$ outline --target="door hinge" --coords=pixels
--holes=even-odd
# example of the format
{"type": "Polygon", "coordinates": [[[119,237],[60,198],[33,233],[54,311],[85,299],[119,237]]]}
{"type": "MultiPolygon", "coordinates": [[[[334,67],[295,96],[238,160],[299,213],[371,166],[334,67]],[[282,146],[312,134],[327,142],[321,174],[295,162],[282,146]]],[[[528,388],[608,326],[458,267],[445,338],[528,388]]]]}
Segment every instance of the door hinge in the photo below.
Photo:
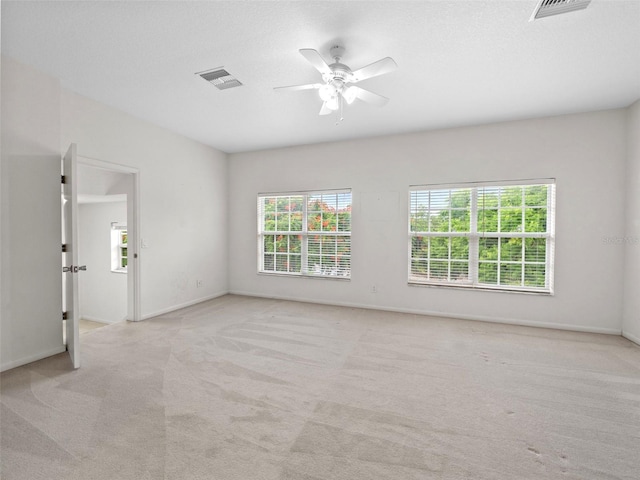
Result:
{"type": "Polygon", "coordinates": [[[66,177],[67,176],[63,175],[61,177],[61,182],[62,184],[66,184],[66,177]]]}
{"type": "Polygon", "coordinates": [[[63,313],[62,311],[62,318],[63,320],[67,320],[68,318],[68,314],[65,310],[63,313]]]}
{"type": "Polygon", "coordinates": [[[67,244],[62,244],[62,253],[66,253],[68,251],[67,244]]]}

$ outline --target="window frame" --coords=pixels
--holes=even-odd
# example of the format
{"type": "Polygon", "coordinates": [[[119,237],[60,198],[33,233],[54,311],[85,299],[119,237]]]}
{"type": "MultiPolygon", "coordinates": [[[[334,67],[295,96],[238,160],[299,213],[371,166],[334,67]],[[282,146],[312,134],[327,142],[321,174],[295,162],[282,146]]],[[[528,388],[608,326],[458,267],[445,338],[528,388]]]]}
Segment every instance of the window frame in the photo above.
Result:
{"type": "MultiPolygon", "coordinates": [[[[413,286],[422,286],[469,289],[535,294],[554,295],[555,235],[555,210],[556,182],[554,178],[539,178],[518,180],[445,184],[412,185],[409,190],[408,201],[408,285],[413,286]],[[469,231],[455,232],[412,231],[412,221],[414,217],[413,207],[415,192],[424,193],[448,190],[451,196],[453,191],[470,190],[469,219],[469,231]],[[525,206],[523,192],[523,202],[520,207],[504,207],[521,209],[523,217],[522,231],[500,231],[500,222],[494,231],[480,231],[478,224],[478,211],[495,209],[499,223],[503,206],[499,203],[495,208],[480,208],[478,204],[479,191],[486,189],[507,189],[511,187],[530,187],[542,184],[547,187],[546,206],[525,206]],[[421,259],[414,257],[413,245],[415,237],[432,238],[468,238],[468,247],[466,260],[468,265],[467,281],[451,281],[451,249],[449,246],[447,280],[421,278],[412,271],[413,261],[421,259]],[[546,208],[546,232],[527,232],[525,221],[527,208],[546,208]],[[512,261],[503,259],[500,255],[502,239],[522,238],[522,250],[521,259],[512,261]],[[521,283],[517,285],[500,284],[499,279],[502,264],[522,264],[521,283]],[[527,261],[526,252],[526,239],[545,239],[545,261],[527,261]],[[545,287],[524,285],[526,278],[526,266],[544,265],[545,287]],[[497,239],[498,257],[494,260],[480,259],[480,244],[482,239],[497,239]],[[479,279],[479,271],[481,264],[496,264],[497,273],[496,284],[481,283],[479,279]]],[[[428,261],[432,261],[430,249],[428,261]]],[[[429,263],[428,272],[430,273],[431,263],[429,263]]],[[[448,209],[452,210],[450,203],[448,209]]]]}
{"type": "MultiPolygon", "coordinates": [[[[261,275],[270,275],[309,278],[319,278],[350,281],[351,277],[351,240],[353,195],[351,189],[329,189],[324,190],[258,193],[257,198],[257,273],[261,275]],[[344,195],[349,194],[349,201],[347,205],[349,215],[348,230],[339,230],[339,223],[338,210],[336,210],[336,231],[320,230],[309,230],[309,203],[314,196],[321,196],[344,195]],[[264,204],[264,199],[277,199],[286,197],[293,198],[302,198],[302,209],[301,230],[265,230],[264,222],[266,215],[264,204]],[[264,251],[266,236],[287,236],[287,246],[291,246],[290,237],[299,236],[300,240],[300,251],[299,255],[300,271],[285,271],[277,270],[278,255],[286,255],[288,260],[292,255],[299,256],[296,252],[291,252],[289,247],[285,253],[279,253],[274,250],[273,269],[265,269],[265,255],[271,253],[264,251]],[[320,237],[319,242],[320,250],[325,238],[335,238],[335,262],[340,258],[348,260],[348,265],[344,270],[337,266],[331,271],[327,270],[321,271],[311,270],[308,265],[309,257],[317,256],[322,264],[322,258],[329,256],[321,251],[317,253],[310,253],[310,237],[320,237]],[[339,245],[337,240],[341,237],[347,237],[348,241],[341,247],[347,249],[348,254],[338,252],[339,245]]],[[[289,229],[292,223],[289,219],[289,229]]]]}
{"type": "Polygon", "coordinates": [[[123,242],[123,236],[127,236],[128,241],[128,232],[126,225],[119,225],[112,222],[111,231],[111,273],[127,273],[128,271],[128,242],[129,241],[123,242]],[[127,260],[127,266],[122,266],[123,259],[127,260]],[[127,255],[123,254],[123,250],[127,249],[127,255]]]}

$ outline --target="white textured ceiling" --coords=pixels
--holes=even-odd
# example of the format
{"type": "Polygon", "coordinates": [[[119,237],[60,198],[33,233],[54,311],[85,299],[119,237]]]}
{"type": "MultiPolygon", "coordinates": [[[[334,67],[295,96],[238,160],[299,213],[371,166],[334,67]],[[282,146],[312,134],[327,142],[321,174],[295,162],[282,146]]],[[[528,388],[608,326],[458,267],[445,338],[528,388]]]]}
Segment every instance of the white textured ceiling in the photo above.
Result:
{"type": "Polygon", "coordinates": [[[234,152],[449,127],[628,106],[640,97],[640,0],[593,0],[586,10],[529,22],[538,0],[484,1],[239,1],[13,2],[2,1],[2,53],[58,77],[66,88],[227,152],[234,152]],[[273,87],[317,82],[321,76],[297,51],[301,48],[315,48],[328,59],[329,47],[338,42],[347,48],[342,61],[354,70],[388,55],[396,60],[399,70],[358,84],[392,99],[382,109],[357,101],[346,109],[343,122],[337,126],[335,116],[317,116],[321,103],[315,91],[275,92],[273,87]],[[245,85],[221,92],[193,73],[223,66],[245,85]]]}

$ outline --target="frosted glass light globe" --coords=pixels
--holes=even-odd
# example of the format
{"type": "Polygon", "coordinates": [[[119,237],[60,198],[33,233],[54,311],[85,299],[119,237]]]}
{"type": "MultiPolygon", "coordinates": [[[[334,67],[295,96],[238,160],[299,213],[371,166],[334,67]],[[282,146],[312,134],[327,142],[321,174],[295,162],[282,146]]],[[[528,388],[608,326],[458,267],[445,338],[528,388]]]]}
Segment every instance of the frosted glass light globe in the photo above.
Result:
{"type": "Polygon", "coordinates": [[[356,89],[350,86],[343,90],[342,94],[344,98],[348,104],[352,104],[356,98],[357,94],[356,89]]]}
{"type": "Polygon", "coordinates": [[[337,95],[333,95],[326,103],[327,107],[331,110],[337,110],[339,107],[339,99],[337,95]]]}
{"type": "Polygon", "coordinates": [[[331,97],[335,96],[335,90],[332,85],[326,84],[319,88],[319,95],[322,100],[326,102],[326,101],[330,100],[331,97]]]}

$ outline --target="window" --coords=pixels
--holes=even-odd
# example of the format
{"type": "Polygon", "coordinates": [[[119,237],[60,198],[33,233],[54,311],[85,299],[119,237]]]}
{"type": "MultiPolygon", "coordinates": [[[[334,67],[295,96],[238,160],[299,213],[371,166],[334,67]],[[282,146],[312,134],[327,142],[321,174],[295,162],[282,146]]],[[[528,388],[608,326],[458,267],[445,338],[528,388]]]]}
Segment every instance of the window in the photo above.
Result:
{"type": "Polygon", "coordinates": [[[123,273],[127,271],[128,257],[127,231],[125,226],[112,223],[111,228],[111,272],[123,273]]]}
{"type": "Polygon", "coordinates": [[[272,195],[267,194],[258,196],[258,243],[259,251],[258,270],[262,273],[309,276],[350,278],[351,268],[351,192],[347,190],[335,191],[296,193],[272,195]]]}
{"type": "Polygon", "coordinates": [[[409,283],[471,287],[493,289],[553,293],[554,220],[555,184],[553,180],[538,180],[491,184],[471,184],[459,186],[425,186],[412,188],[410,192],[409,261],[409,283]]]}

